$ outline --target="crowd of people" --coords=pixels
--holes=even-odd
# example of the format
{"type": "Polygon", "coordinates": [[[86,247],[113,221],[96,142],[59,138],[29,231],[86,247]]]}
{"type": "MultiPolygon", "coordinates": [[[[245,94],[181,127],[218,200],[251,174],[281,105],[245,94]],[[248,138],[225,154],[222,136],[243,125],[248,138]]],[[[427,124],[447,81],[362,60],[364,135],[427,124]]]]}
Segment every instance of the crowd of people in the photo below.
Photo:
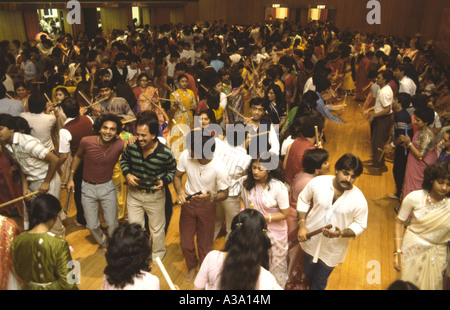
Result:
{"type": "Polygon", "coordinates": [[[394,266],[401,274],[401,279],[421,289],[440,289],[448,265],[450,233],[449,111],[450,105],[450,70],[435,57],[432,41],[424,43],[420,35],[404,38],[371,34],[343,32],[327,23],[312,23],[303,27],[282,20],[243,26],[214,21],[201,24],[130,27],[107,35],[100,30],[94,37],[61,33],[52,39],[45,33],[30,42],[0,42],[2,82],[0,86],[1,201],[8,215],[0,217],[1,251],[0,283],[3,289],[77,289],[68,276],[71,253],[65,238],[64,222],[66,214],[59,201],[61,189],[67,189],[76,204],[75,225],[87,228],[107,260],[102,289],[159,289],[159,279],[150,273],[155,261],[166,255],[165,239],[174,202],[181,205],[179,224],[180,244],[187,267],[186,281],[193,281],[195,289],[325,289],[332,270],[344,261],[351,240],[366,231],[369,207],[363,192],[353,184],[362,173],[381,175],[388,170],[384,160],[392,160],[396,191],[388,196],[400,202],[394,240],[394,266]],[[346,153],[334,165],[331,175],[324,129],[326,122],[345,124],[341,112],[353,101],[370,124],[371,159],[362,161],[357,154],[346,153]],[[224,251],[211,251],[222,229],[227,232],[224,251]],[[23,223],[23,231],[7,217],[18,211],[23,223]],[[100,218],[106,222],[107,233],[102,230],[100,218]],[[177,197],[172,198],[171,183],[177,197]],[[22,195],[24,200],[12,201],[22,195]]]}

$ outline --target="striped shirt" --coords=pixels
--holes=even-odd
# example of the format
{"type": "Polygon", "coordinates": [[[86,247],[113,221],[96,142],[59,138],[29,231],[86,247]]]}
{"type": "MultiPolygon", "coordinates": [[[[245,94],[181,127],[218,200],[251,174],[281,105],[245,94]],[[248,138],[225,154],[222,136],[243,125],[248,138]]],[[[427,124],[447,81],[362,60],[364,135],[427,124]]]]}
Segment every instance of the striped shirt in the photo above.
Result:
{"type": "Polygon", "coordinates": [[[48,171],[49,164],[44,160],[46,156],[50,151],[36,137],[16,132],[14,134],[12,145],[6,145],[6,147],[10,152],[15,160],[21,168],[21,169],[26,176],[28,181],[44,180],[48,171]]]}
{"type": "Polygon", "coordinates": [[[142,149],[137,142],[136,144],[128,145],[122,156],[120,163],[123,175],[125,176],[130,173],[140,179],[147,179],[147,181],[141,183],[136,189],[152,190],[158,184],[157,179],[160,178],[163,182],[165,186],[173,181],[176,168],[176,162],[171,149],[160,142],[158,144],[154,151],[145,158],[144,159],[142,149]],[[149,180],[153,178],[155,180],[149,180]]]}

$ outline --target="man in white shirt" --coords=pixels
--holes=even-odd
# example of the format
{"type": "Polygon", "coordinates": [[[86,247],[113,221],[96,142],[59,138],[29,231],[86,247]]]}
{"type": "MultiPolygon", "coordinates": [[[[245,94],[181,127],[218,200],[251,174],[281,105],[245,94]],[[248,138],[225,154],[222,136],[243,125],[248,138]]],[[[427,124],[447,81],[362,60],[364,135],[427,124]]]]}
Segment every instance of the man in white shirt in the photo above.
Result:
{"type": "Polygon", "coordinates": [[[23,104],[20,100],[18,100],[7,98],[7,94],[5,85],[1,83],[0,84],[0,113],[3,113],[11,115],[15,117],[20,116],[21,113],[25,112],[25,108],[23,104]]]}
{"type": "Polygon", "coordinates": [[[388,83],[392,78],[392,73],[389,71],[383,71],[378,74],[377,83],[380,88],[377,93],[374,109],[374,113],[369,118],[369,122],[373,122],[373,126],[371,139],[372,155],[373,157],[371,162],[367,164],[367,166],[369,173],[378,174],[388,171],[385,163],[385,159],[383,150],[388,140],[393,121],[392,113],[393,113],[392,107],[394,96],[393,92],[388,83]]]}
{"type": "Polygon", "coordinates": [[[396,78],[399,82],[399,93],[403,93],[401,92],[407,93],[413,97],[416,93],[417,87],[413,80],[407,76],[408,67],[402,64],[399,64],[396,68],[394,72],[395,79],[396,78]]]}
{"type": "Polygon", "coordinates": [[[262,118],[267,112],[267,107],[261,98],[253,98],[250,102],[251,119],[245,124],[251,129],[247,137],[246,146],[248,149],[248,154],[253,158],[258,158],[259,154],[263,152],[269,152],[276,156],[279,156],[280,149],[279,134],[279,125],[274,126],[269,120],[262,118]]]}
{"type": "MultiPolygon", "coordinates": [[[[192,66],[194,65],[195,53],[195,51],[191,48],[191,44],[188,42],[184,42],[183,45],[183,49],[181,53],[180,54],[180,60],[186,63],[187,65],[192,66]]],[[[178,77],[174,77],[175,79],[178,77]]]]}
{"type": "Polygon", "coordinates": [[[30,52],[29,50],[24,50],[22,54],[23,61],[22,62],[20,66],[21,71],[23,72],[23,76],[26,82],[30,82],[36,78],[37,74],[37,72],[36,65],[32,62],[30,52]]]}
{"type": "Polygon", "coordinates": [[[137,79],[141,72],[139,66],[140,61],[140,57],[134,54],[132,54],[128,56],[129,65],[127,67],[127,76],[126,80],[129,85],[133,88],[137,87],[137,79]]]}
{"type": "MultiPolygon", "coordinates": [[[[23,195],[27,195],[36,191],[40,194],[48,193],[59,199],[61,183],[59,175],[57,173],[58,157],[43,145],[37,138],[24,134],[15,131],[15,121],[14,117],[8,114],[0,114],[0,142],[10,153],[14,161],[19,165],[22,181],[23,195]]],[[[51,231],[53,233],[60,235],[64,235],[64,229],[61,222],[62,211],[51,231]]],[[[28,230],[28,215],[25,207],[24,214],[24,228],[28,230]]],[[[33,199],[30,195],[27,200],[33,199]]]]}
{"type": "Polygon", "coordinates": [[[226,166],[220,158],[214,156],[215,148],[215,139],[209,136],[204,135],[202,130],[190,131],[186,138],[187,149],[183,151],[178,161],[177,167],[174,178],[174,187],[177,194],[177,202],[181,205],[180,222],[180,243],[188,270],[184,280],[191,281],[194,277],[197,266],[201,264],[208,252],[212,250],[213,243],[216,207],[217,202],[225,200],[228,196],[228,190],[229,186],[227,169],[226,166]],[[182,177],[186,172],[187,176],[184,190],[182,187],[182,177]],[[195,243],[195,236],[197,239],[198,257],[197,258],[195,243]]]}
{"type": "Polygon", "coordinates": [[[362,192],[353,184],[363,171],[363,166],[361,160],[353,154],[345,154],[335,164],[335,176],[329,175],[317,176],[310,181],[298,196],[297,207],[299,214],[299,227],[298,238],[305,253],[305,272],[308,285],[310,290],[322,290],[326,288],[328,278],[335,267],[344,262],[350,240],[361,235],[367,229],[368,205],[362,192]],[[321,233],[308,239],[307,233],[323,228],[321,233]],[[324,227],[330,224],[334,227],[328,229],[324,227]]]}
{"type": "Polygon", "coordinates": [[[215,152],[215,156],[221,159],[227,168],[229,185],[228,194],[228,198],[217,203],[214,239],[215,240],[220,232],[220,231],[225,221],[227,237],[231,230],[231,223],[233,219],[239,212],[239,201],[241,186],[239,180],[242,176],[246,175],[247,169],[251,161],[251,156],[247,154],[244,148],[240,146],[244,142],[239,140],[238,134],[231,134],[231,132],[227,132],[227,143],[215,137],[215,143],[216,147],[215,152]]]}
{"type": "Polygon", "coordinates": [[[31,132],[30,135],[39,139],[44,146],[52,152],[55,148],[52,139],[52,132],[55,126],[56,122],[56,117],[49,112],[54,109],[52,105],[47,107],[47,102],[45,98],[41,95],[36,94],[29,97],[29,112],[24,112],[20,114],[28,123],[31,128],[31,132]]]}
{"type": "Polygon", "coordinates": [[[180,62],[180,55],[178,51],[173,51],[166,57],[167,67],[167,84],[169,85],[173,85],[174,81],[178,78],[174,76],[175,74],[175,68],[176,64],[180,62]]]}

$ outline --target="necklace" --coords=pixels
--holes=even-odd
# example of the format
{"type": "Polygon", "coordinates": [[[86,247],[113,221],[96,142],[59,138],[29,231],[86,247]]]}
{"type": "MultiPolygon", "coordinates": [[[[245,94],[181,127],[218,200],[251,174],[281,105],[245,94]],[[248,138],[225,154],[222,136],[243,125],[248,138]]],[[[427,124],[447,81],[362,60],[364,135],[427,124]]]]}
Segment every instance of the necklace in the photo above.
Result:
{"type": "MultiPolygon", "coordinates": [[[[105,158],[106,156],[106,155],[110,149],[113,144],[114,143],[110,143],[110,144],[107,150],[105,151],[102,150],[102,151],[104,155],[105,158]]],[[[100,147],[105,148],[106,146],[100,144],[100,138],[98,138],[98,143],[100,147]]]]}

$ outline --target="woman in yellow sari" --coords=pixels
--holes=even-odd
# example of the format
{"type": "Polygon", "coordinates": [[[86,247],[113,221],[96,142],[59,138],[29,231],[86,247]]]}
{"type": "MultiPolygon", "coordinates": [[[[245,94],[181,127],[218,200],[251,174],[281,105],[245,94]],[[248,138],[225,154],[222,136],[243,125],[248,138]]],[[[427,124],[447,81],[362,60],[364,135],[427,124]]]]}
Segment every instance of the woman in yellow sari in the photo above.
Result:
{"type": "Polygon", "coordinates": [[[412,283],[422,290],[443,290],[443,274],[448,266],[450,253],[448,243],[450,239],[450,205],[448,197],[450,192],[450,173],[449,169],[450,163],[442,162],[428,166],[424,172],[423,189],[412,192],[405,197],[396,222],[394,240],[395,249],[394,256],[394,268],[399,271],[401,280],[412,283]],[[412,212],[412,220],[404,233],[404,227],[407,220],[412,212]]]}
{"type": "Polygon", "coordinates": [[[171,147],[175,158],[177,161],[183,150],[184,141],[182,139],[189,131],[193,129],[194,124],[193,119],[193,111],[195,111],[197,107],[197,103],[193,91],[187,88],[188,84],[188,79],[186,75],[182,74],[177,78],[180,88],[170,94],[171,104],[171,109],[176,111],[173,117],[173,121],[171,135],[171,147]]]}
{"type": "MultiPolygon", "coordinates": [[[[126,199],[128,192],[128,188],[126,180],[122,173],[120,166],[120,163],[121,155],[113,170],[113,174],[112,178],[116,188],[117,194],[118,218],[119,221],[125,218],[127,214],[126,199]]],[[[120,134],[120,138],[125,141],[128,141],[129,145],[135,142],[137,138],[133,138],[133,136],[130,132],[122,131],[120,134]]]]}

